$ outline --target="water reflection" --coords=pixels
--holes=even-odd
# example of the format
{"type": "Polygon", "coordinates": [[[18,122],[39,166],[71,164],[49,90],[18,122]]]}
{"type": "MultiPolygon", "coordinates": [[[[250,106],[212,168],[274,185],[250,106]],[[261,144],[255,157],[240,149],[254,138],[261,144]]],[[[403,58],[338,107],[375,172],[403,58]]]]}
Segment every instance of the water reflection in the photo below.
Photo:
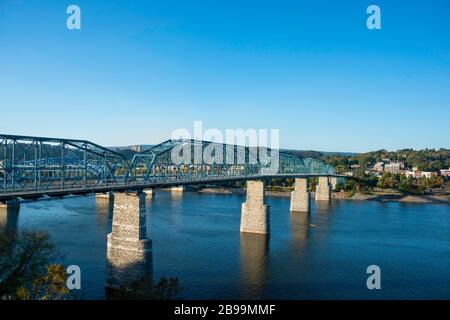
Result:
{"type": "Polygon", "coordinates": [[[317,230],[315,237],[316,240],[321,243],[326,243],[330,233],[330,228],[333,228],[333,222],[335,218],[336,205],[336,201],[327,202],[329,201],[315,201],[314,205],[314,209],[312,213],[314,216],[314,225],[311,226],[317,230]]]}
{"type": "Polygon", "coordinates": [[[155,194],[152,190],[152,192],[144,192],[146,196],[145,197],[146,205],[152,203],[150,202],[154,201],[155,194]]]}
{"type": "Polygon", "coordinates": [[[173,200],[181,200],[183,196],[183,192],[176,189],[171,189],[170,192],[172,201],[173,200]]]}
{"type": "Polygon", "coordinates": [[[319,214],[324,214],[329,213],[331,207],[333,202],[329,201],[315,201],[315,211],[319,214]]]}
{"type": "Polygon", "coordinates": [[[95,209],[97,213],[98,214],[107,215],[105,216],[112,217],[113,210],[114,206],[114,200],[105,199],[99,198],[95,198],[95,209]]]}
{"type": "Polygon", "coordinates": [[[20,208],[18,207],[14,207],[12,208],[0,208],[0,233],[2,234],[9,235],[13,235],[17,233],[18,227],[19,214],[20,208]]]}
{"type": "Polygon", "coordinates": [[[307,242],[311,232],[311,217],[310,213],[302,212],[290,212],[290,223],[292,242],[292,247],[294,255],[302,254],[304,250],[305,250],[307,246],[307,242]]]}
{"type": "Polygon", "coordinates": [[[242,293],[244,297],[253,298],[262,298],[263,292],[263,288],[267,274],[267,264],[269,253],[269,235],[246,233],[240,233],[240,248],[241,270],[243,293],[242,293]]]}
{"type": "Polygon", "coordinates": [[[114,200],[112,199],[105,199],[97,197],[95,197],[95,206],[96,218],[98,227],[104,228],[109,226],[113,215],[114,204],[114,200]]]}

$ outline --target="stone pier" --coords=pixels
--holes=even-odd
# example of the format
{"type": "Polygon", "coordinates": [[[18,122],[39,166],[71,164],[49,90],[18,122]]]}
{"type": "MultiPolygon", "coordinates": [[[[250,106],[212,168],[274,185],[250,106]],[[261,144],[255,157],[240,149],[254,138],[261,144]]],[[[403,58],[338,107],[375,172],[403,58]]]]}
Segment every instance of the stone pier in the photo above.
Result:
{"type": "Polygon", "coordinates": [[[1,202],[0,204],[0,208],[11,209],[20,208],[20,201],[17,199],[12,199],[14,200],[9,200],[5,202],[1,202]]]}
{"type": "Polygon", "coordinates": [[[270,234],[269,207],[265,202],[265,196],[264,181],[247,181],[247,189],[246,202],[243,203],[241,209],[241,218],[240,231],[243,232],[265,234],[270,234]]]}
{"type": "Polygon", "coordinates": [[[144,192],[147,197],[152,197],[154,194],[154,190],[152,189],[145,189],[144,192]]]}
{"type": "Polygon", "coordinates": [[[18,225],[18,221],[20,206],[14,203],[10,203],[9,206],[7,204],[0,206],[0,234],[3,233],[9,235],[13,235],[17,233],[18,225]]]}
{"type": "Polygon", "coordinates": [[[185,191],[185,187],[183,186],[173,186],[175,187],[171,187],[170,190],[173,193],[183,193],[185,191]]]}
{"type": "Polygon", "coordinates": [[[331,185],[328,177],[319,177],[319,182],[317,186],[316,185],[315,200],[318,201],[330,201],[331,199],[331,185]]]}
{"type": "Polygon", "coordinates": [[[338,182],[337,177],[330,177],[329,179],[332,190],[334,190],[335,189],[338,182]]]}
{"type": "Polygon", "coordinates": [[[94,196],[96,196],[96,199],[101,200],[114,200],[114,193],[112,192],[107,192],[105,193],[98,193],[94,196]]]}
{"type": "Polygon", "coordinates": [[[295,180],[294,191],[291,192],[290,211],[293,212],[310,212],[310,195],[308,191],[308,182],[307,178],[296,178],[295,180]]]}
{"type": "Polygon", "coordinates": [[[152,255],[152,244],[151,240],[147,238],[146,227],[145,202],[145,193],[116,193],[115,196],[112,227],[112,231],[107,237],[107,264],[106,285],[107,289],[112,289],[125,288],[138,281],[139,282],[151,283],[153,270],[152,255]]]}

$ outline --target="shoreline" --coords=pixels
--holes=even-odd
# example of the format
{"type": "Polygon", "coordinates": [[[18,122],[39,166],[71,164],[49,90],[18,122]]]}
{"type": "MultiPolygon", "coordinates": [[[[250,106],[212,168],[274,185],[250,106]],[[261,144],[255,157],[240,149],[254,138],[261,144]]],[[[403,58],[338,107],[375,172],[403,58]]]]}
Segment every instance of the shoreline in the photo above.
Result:
{"type": "MultiPolygon", "coordinates": [[[[357,193],[350,197],[349,198],[345,192],[332,192],[332,199],[339,200],[366,201],[394,202],[417,203],[431,203],[450,204],[450,195],[407,195],[399,193],[375,193],[367,194],[357,193]]],[[[197,191],[201,193],[220,194],[245,194],[245,189],[237,188],[204,188],[197,191]]],[[[265,195],[272,197],[290,197],[291,191],[273,191],[267,190],[265,195]]],[[[314,198],[314,192],[311,192],[311,197],[314,198]]]]}

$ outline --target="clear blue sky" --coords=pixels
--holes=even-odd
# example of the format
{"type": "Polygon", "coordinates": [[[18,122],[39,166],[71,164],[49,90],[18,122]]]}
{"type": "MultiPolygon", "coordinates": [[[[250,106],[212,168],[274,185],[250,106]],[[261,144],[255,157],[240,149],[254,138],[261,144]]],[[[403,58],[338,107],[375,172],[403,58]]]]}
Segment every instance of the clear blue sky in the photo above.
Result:
{"type": "Polygon", "coordinates": [[[281,146],[289,148],[358,152],[381,149],[450,147],[450,4],[449,0],[423,1],[367,1],[361,0],[329,1],[198,1],[0,0],[0,133],[83,138],[105,145],[150,144],[167,139],[173,130],[179,128],[192,129],[194,120],[202,120],[206,128],[279,128],[281,146]],[[382,15],[382,30],[371,31],[366,28],[366,7],[371,4],[380,5],[382,15]],[[66,27],[66,7],[75,3],[81,7],[82,30],[69,31],[66,27]]]}

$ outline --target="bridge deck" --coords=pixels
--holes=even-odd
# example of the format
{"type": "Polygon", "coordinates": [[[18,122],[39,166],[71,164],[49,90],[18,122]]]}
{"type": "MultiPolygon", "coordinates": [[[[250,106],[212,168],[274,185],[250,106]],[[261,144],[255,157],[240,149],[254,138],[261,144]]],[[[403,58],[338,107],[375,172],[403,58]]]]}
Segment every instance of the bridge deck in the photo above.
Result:
{"type": "Polygon", "coordinates": [[[282,150],[263,147],[251,147],[188,139],[171,139],[127,157],[118,151],[84,140],[10,135],[0,134],[0,201],[4,202],[16,198],[38,198],[44,196],[63,196],[73,194],[82,194],[134,190],[196,184],[218,184],[226,182],[276,178],[276,179],[321,176],[337,176],[334,168],[319,159],[305,157],[282,150]]]}
{"type": "Polygon", "coordinates": [[[228,182],[242,181],[262,179],[270,179],[301,178],[325,176],[329,177],[352,178],[348,176],[336,174],[276,174],[274,175],[233,176],[223,177],[191,177],[187,179],[178,179],[160,181],[115,183],[110,183],[91,185],[83,187],[67,188],[62,189],[59,187],[52,189],[53,188],[34,190],[35,189],[22,190],[0,193],[0,201],[3,202],[17,198],[28,199],[36,199],[44,196],[57,197],[61,197],[69,195],[82,195],[94,193],[103,193],[113,191],[121,192],[126,191],[135,191],[153,188],[162,188],[176,186],[208,184],[218,184],[228,182]]]}

